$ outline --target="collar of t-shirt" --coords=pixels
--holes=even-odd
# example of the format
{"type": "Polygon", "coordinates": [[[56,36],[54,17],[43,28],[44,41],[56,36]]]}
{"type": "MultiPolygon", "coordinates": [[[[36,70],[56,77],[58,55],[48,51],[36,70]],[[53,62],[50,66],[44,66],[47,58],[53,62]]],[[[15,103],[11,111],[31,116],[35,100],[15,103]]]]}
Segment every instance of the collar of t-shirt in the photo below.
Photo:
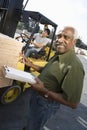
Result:
{"type": "Polygon", "coordinates": [[[58,55],[59,59],[59,62],[62,62],[60,63],[65,62],[70,62],[68,61],[73,59],[71,58],[76,55],[75,52],[75,50],[73,49],[71,49],[65,53],[61,55],[58,55]]]}

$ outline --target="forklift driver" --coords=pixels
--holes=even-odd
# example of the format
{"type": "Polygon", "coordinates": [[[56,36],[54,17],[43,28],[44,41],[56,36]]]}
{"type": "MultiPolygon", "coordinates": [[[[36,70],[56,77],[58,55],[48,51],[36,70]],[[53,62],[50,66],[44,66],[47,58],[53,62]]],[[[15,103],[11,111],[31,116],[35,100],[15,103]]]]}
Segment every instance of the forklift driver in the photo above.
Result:
{"type": "Polygon", "coordinates": [[[50,33],[50,30],[48,29],[44,29],[44,32],[43,30],[42,34],[37,33],[35,34],[34,35],[32,42],[31,40],[31,45],[29,45],[29,46],[25,52],[24,51],[24,55],[27,57],[30,57],[31,54],[37,52],[39,52],[43,47],[47,45],[48,42],[50,42],[48,38],[47,38],[50,33]]]}

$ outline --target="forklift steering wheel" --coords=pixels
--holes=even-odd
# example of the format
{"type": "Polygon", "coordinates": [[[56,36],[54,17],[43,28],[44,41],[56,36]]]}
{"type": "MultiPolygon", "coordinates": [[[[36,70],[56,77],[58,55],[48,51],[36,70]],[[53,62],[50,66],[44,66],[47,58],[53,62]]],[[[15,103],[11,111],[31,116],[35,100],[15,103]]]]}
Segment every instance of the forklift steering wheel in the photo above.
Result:
{"type": "Polygon", "coordinates": [[[29,36],[27,34],[23,33],[21,33],[19,37],[18,35],[15,39],[21,42],[26,42],[29,38],[29,36]]]}

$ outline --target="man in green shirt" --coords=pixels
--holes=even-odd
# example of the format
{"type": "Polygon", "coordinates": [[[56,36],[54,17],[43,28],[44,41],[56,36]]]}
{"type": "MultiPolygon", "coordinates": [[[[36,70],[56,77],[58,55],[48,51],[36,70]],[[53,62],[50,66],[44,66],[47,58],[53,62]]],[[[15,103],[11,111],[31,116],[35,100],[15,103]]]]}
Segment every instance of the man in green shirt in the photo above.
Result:
{"type": "Polygon", "coordinates": [[[83,66],[79,59],[76,55],[75,52],[74,47],[76,43],[77,36],[76,31],[73,27],[66,27],[58,33],[56,43],[56,51],[58,52],[48,63],[45,67],[43,67],[37,66],[33,64],[26,58],[25,59],[25,63],[26,65],[31,67],[40,72],[41,72],[38,78],[36,78],[36,84],[32,85],[31,88],[30,92],[31,94],[29,101],[29,117],[28,124],[26,130],[44,130],[43,127],[49,118],[56,113],[61,103],[62,104],[72,108],[77,108],[78,104],[80,101],[83,86],[84,74],[85,74],[84,71],[83,66]]]}

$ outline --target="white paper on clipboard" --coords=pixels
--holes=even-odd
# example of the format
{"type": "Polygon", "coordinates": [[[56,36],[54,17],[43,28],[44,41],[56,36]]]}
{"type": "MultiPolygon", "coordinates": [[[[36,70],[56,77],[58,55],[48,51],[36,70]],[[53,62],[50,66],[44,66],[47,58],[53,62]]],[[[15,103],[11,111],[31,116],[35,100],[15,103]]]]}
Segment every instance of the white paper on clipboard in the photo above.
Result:
{"type": "Polygon", "coordinates": [[[13,79],[16,80],[29,83],[31,84],[35,84],[37,82],[35,80],[35,76],[28,72],[23,71],[19,70],[16,69],[8,66],[4,65],[4,74],[5,78],[13,79]]]}

